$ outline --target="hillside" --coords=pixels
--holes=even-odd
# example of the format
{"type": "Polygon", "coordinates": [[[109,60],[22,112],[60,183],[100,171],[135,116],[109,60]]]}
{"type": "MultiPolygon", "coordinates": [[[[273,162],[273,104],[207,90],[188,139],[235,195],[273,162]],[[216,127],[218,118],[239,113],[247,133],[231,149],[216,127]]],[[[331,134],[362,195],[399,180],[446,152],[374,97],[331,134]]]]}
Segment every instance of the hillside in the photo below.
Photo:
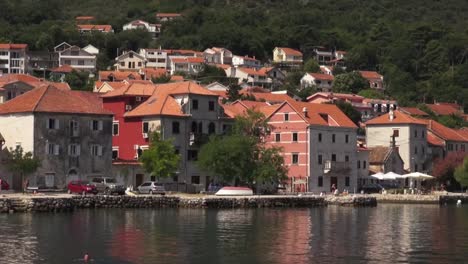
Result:
{"type": "Polygon", "coordinates": [[[468,66],[466,59],[468,48],[468,22],[465,18],[468,8],[468,2],[459,0],[433,1],[376,0],[372,1],[356,0],[338,0],[333,2],[322,0],[176,0],[145,1],[105,0],[101,1],[91,0],[76,1],[66,0],[0,0],[0,40],[28,43],[31,49],[49,49],[63,41],[81,45],[89,43],[105,50],[99,62],[103,68],[114,57],[118,49],[137,49],[141,47],[188,48],[201,50],[213,46],[223,46],[240,55],[254,55],[267,61],[274,46],[286,46],[301,49],[307,58],[311,53],[313,47],[318,45],[348,51],[348,70],[361,69],[376,70],[384,74],[389,95],[398,99],[403,104],[414,104],[424,101],[457,101],[468,107],[468,66]],[[155,12],[182,12],[185,18],[164,26],[162,37],[155,42],[144,32],[119,32],[123,24],[134,19],[143,19],[155,23],[155,12]],[[74,17],[80,15],[96,15],[96,23],[111,24],[117,33],[108,37],[98,33],[91,36],[79,36],[74,27],[74,17]]]}

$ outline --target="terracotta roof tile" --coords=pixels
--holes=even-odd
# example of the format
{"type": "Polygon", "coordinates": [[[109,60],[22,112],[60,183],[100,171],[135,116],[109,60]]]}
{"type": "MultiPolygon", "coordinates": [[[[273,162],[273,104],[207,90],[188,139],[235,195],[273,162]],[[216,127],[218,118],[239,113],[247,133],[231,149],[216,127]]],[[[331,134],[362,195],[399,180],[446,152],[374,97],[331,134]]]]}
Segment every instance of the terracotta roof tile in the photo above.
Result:
{"type": "Polygon", "coordinates": [[[297,56],[301,56],[303,55],[302,52],[299,51],[291,48],[283,47],[279,47],[277,48],[283,50],[283,51],[286,55],[297,56]]]}
{"type": "Polygon", "coordinates": [[[84,25],[77,25],[77,27],[81,30],[87,30],[91,31],[93,30],[97,30],[105,32],[112,32],[112,30],[113,30],[111,25],[93,25],[88,24],[84,25]]]}
{"type": "Polygon", "coordinates": [[[430,132],[428,132],[427,135],[427,140],[428,144],[435,146],[443,147],[445,146],[444,141],[436,136],[430,132]]]}
{"type": "Polygon", "coordinates": [[[403,112],[411,115],[420,116],[430,116],[425,112],[423,111],[418,108],[414,107],[400,107],[399,110],[403,112]]]}
{"type": "Polygon", "coordinates": [[[460,114],[461,112],[460,110],[451,105],[445,104],[426,104],[435,114],[440,115],[445,115],[460,114]]]}
{"type": "Polygon", "coordinates": [[[122,87],[106,93],[101,95],[101,97],[106,98],[112,97],[131,96],[136,96],[149,97],[155,92],[156,88],[157,87],[153,84],[141,83],[128,83],[122,87]]]}
{"type": "Polygon", "coordinates": [[[334,77],[332,75],[319,73],[309,73],[307,74],[311,76],[315,79],[321,80],[332,81],[334,80],[334,77]]]}
{"type": "Polygon", "coordinates": [[[7,114],[22,113],[45,112],[80,114],[89,114],[112,115],[112,112],[103,109],[101,104],[96,104],[97,100],[91,99],[94,95],[90,93],[84,94],[86,92],[69,91],[61,90],[49,85],[32,90],[4,103],[0,105],[0,115],[7,114]]]}
{"type": "Polygon", "coordinates": [[[249,75],[260,76],[266,76],[266,72],[264,71],[257,70],[252,68],[240,67],[236,68],[236,69],[245,73],[249,75]]]}
{"type": "Polygon", "coordinates": [[[318,97],[322,97],[326,98],[330,100],[337,99],[342,99],[340,100],[355,102],[362,103],[365,98],[361,96],[354,94],[335,93],[327,92],[318,92],[312,95],[307,98],[307,101],[311,101],[318,97]]]}
{"type": "Polygon", "coordinates": [[[73,68],[69,65],[65,65],[67,64],[60,66],[56,68],[54,68],[50,70],[51,72],[64,73],[69,73],[73,71],[73,68]]]}
{"type": "Polygon", "coordinates": [[[92,20],[96,18],[93,16],[78,16],[77,15],[76,20],[92,20]]]}
{"type": "Polygon", "coordinates": [[[374,71],[359,71],[359,72],[363,78],[368,79],[381,79],[383,76],[378,73],[374,71]]]}
{"type": "Polygon", "coordinates": [[[386,159],[391,152],[391,147],[380,146],[377,146],[373,147],[369,147],[368,149],[370,150],[369,154],[369,158],[368,160],[370,164],[376,164],[384,163],[386,159]]]}
{"type": "Polygon", "coordinates": [[[179,75],[172,75],[170,81],[173,82],[182,82],[184,81],[184,77],[179,75]]]}
{"type": "Polygon", "coordinates": [[[115,81],[121,81],[130,79],[141,80],[141,76],[136,72],[128,71],[100,71],[99,74],[99,80],[102,81],[111,80],[109,79],[113,77],[114,82],[115,81]]]}
{"type": "Polygon", "coordinates": [[[293,101],[295,100],[286,94],[275,94],[271,93],[253,92],[248,92],[244,90],[241,90],[240,93],[242,95],[250,95],[254,96],[257,101],[261,101],[263,100],[267,102],[274,103],[281,103],[285,101],[293,101]]]}
{"type": "Polygon", "coordinates": [[[14,44],[4,43],[0,43],[0,49],[25,49],[29,46],[26,44],[14,44]]]}
{"type": "Polygon", "coordinates": [[[167,75],[167,71],[165,69],[155,68],[144,68],[142,70],[144,74],[146,79],[157,78],[162,76],[167,75]]]}
{"type": "Polygon", "coordinates": [[[425,122],[413,117],[398,110],[394,110],[394,116],[393,120],[389,120],[389,113],[387,113],[378,117],[374,118],[370,120],[365,123],[367,125],[380,125],[401,124],[414,124],[425,125],[425,122]]]}
{"type": "Polygon", "coordinates": [[[467,141],[468,143],[468,140],[461,135],[455,130],[447,127],[443,125],[436,121],[432,120],[421,119],[421,121],[425,122],[427,125],[427,129],[430,131],[435,135],[444,140],[457,141],[462,141],[460,142],[467,141]]]}
{"type": "Polygon", "coordinates": [[[161,18],[176,17],[178,17],[183,16],[179,13],[156,13],[156,17],[161,18]]]}

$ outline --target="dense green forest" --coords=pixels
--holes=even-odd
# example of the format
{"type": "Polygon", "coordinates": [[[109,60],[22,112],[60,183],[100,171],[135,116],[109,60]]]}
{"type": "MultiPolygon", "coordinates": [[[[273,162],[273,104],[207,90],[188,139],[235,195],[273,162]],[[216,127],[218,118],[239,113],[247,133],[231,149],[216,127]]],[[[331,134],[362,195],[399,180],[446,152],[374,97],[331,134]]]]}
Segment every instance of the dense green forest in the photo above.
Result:
{"type": "Polygon", "coordinates": [[[468,108],[468,21],[465,17],[468,12],[468,2],[461,0],[412,0],[339,0],[331,2],[326,0],[161,0],[99,0],[84,0],[80,1],[64,0],[0,0],[0,41],[7,41],[28,43],[31,49],[49,49],[63,41],[80,45],[90,43],[104,50],[99,59],[99,67],[104,68],[115,56],[118,49],[137,49],[141,47],[185,48],[202,50],[212,46],[223,46],[240,55],[253,55],[267,62],[275,46],[287,46],[302,50],[306,59],[311,56],[313,47],[318,45],[348,51],[347,58],[348,71],[359,69],[376,70],[384,75],[388,94],[400,101],[402,105],[436,101],[457,101],[468,108]],[[142,19],[156,23],[155,12],[181,12],[185,17],[165,25],[160,39],[155,41],[145,32],[120,32],[123,24],[134,19],[142,19]],[[74,28],[74,18],[79,15],[92,15],[96,17],[96,23],[111,24],[116,32],[112,35],[94,34],[82,37],[74,28]]]}

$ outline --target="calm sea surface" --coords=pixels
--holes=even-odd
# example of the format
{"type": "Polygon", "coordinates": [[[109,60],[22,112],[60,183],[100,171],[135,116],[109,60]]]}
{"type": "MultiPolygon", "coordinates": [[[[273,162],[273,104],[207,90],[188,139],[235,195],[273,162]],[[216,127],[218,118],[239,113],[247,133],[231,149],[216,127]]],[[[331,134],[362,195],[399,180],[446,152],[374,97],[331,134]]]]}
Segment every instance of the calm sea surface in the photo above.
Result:
{"type": "Polygon", "coordinates": [[[47,263],[54,264],[83,263],[82,256],[88,252],[92,259],[91,263],[295,263],[468,263],[468,206],[456,207],[440,207],[436,205],[379,205],[374,208],[353,208],[330,206],[326,208],[298,209],[207,210],[189,209],[161,209],[155,210],[143,209],[127,210],[114,209],[82,210],[71,213],[19,214],[0,214],[0,263],[47,263]]]}

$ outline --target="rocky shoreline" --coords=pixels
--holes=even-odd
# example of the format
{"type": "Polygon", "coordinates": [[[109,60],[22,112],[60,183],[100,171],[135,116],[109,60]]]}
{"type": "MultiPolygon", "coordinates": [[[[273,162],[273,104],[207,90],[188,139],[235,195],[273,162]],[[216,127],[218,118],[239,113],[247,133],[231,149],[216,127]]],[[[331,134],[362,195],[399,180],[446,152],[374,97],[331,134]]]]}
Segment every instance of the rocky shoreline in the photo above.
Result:
{"type": "Polygon", "coordinates": [[[69,212],[76,209],[97,208],[207,208],[220,209],[243,208],[267,208],[324,207],[329,205],[348,206],[358,207],[363,206],[373,207],[380,203],[430,204],[456,204],[459,200],[463,204],[468,203],[468,195],[450,195],[354,195],[340,196],[292,195],[270,196],[254,196],[234,197],[167,195],[169,196],[149,196],[144,195],[138,196],[109,196],[105,195],[89,196],[36,196],[28,195],[24,196],[0,197],[0,213],[26,212],[69,212]]]}

